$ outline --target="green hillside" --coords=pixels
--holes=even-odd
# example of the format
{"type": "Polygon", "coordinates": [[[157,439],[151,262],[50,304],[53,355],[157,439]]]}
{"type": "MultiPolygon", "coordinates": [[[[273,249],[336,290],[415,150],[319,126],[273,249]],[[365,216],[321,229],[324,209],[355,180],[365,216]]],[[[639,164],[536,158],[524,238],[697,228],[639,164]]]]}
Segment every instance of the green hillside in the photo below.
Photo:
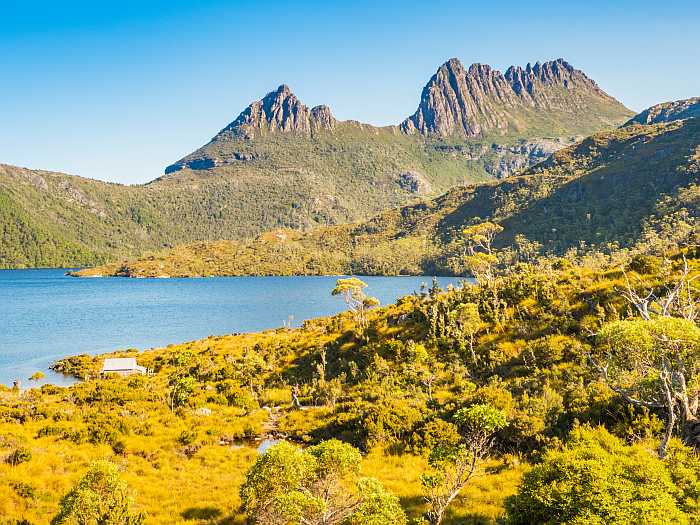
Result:
{"type": "Polygon", "coordinates": [[[383,211],[442,194],[455,186],[507,177],[546,158],[551,153],[573,142],[573,138],[623,123],[632,113],[579,71],[560,60],[525,70],[512,70],[508,77],[478,64],[466,69],[452,60],[450,78],[459,80],[456,92],[443,74],[448,65],[443,65],[425,89],[448,97],[441,101],[430,97],[420,102],[419,115],[434,115],[437,120],[424,132],[403,125],[383,127],[335,119],[327,106],[307,107],[284,85],[252,104],[204,146],[166,168],[166,174],[145,185],[125,186],[54,173],[0,165],[0,268],[93,265],[125,256],[135,256],[189,242],[249,238],[277,228],[307,231],[316,227],[363,221],[383,211]],[[461,108],[466,104],[475,111],[465,115],[461,108]],[[457,119],[461,122],[459,129],[448,125],[457,119]],[[533,92],[518,88],[525,81],[533,92]]]}
{"type": "Polygon", "coordinates": [[[273,274],[335,274],[339,273],[384,274],[459,273],[464,269],[454,263],[463,249],[460,244],[463,227],[485,221],[496,222],[505,229],[495,240],[497,246],[517,247],[522,235],[530,242],[540,243],[542,253],[562,254],[571,249],[610,251],[619,247],[647,251],[657,251],[686,240],[693,234],[700,203],[700,118],[645,126],[635,125],[596,134],[573,146],[560,150],[549,159],[521,175],[498,182],[456,188],[440,197],[383,213],[364,223],[323,228],[306,233],[281,230],[268,233],[249,241],[225,241],[187,245],[139,259],[87,271],[83,274],[146,276],[273,274]]]}
{"type": "Polygon", "coordinates": [[[125,254],[137,255],[145,251],[165,248],[188,241],[245,238],[278,227],[304,230],[319,226],[359,220],[425,195],[437,194],[465,181],[484,180],[491,176],[483,169],[487,158],[471,161],[468,151],[481,145],[460,144],[457,154],[437,144],[384,129],[365,130],[350,123],[327,135],[313,138],[299,134],[270,134],[255,141],[256,160],[237,166],[219,167],[215,173],[185,169],[141,186],[123,186],[56,173],[0,165],[0,267],[79,266],[98,264],[125,254]]]}

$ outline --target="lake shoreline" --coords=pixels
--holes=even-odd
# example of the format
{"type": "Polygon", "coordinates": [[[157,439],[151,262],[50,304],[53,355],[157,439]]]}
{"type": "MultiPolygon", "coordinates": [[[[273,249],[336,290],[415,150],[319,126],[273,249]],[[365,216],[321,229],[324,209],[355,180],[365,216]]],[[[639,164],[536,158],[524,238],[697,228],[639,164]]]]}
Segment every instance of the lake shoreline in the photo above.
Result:
{"type": "MultiPolygon", "coordinates": [[[[0,317],[4,322],[4,329],[0,335],[0,384],[11,386],[13,381],[20,380],[23,387],[34,387],[46,384],[67,385],[73,381],[49,368],[56,361],[67,356],[108,354],[121,350],[135,349],[141,351],[205,339],[213,335],[256,333],[288,326],[297,328],[304,320],[333,315],[346,309],[344,302],[330,293],[338,276],[246,276],[156,279],[75,279],[65,276],[65,269],[0,270],[0,317]],[[46,379],[35,382],[27,379],[36,372],[46,373],[46,379]]],[[[362,277],[369,285],[368,293],[380,298],[382,304],[393,303],[399,297],[420,291],[421,283],[430,286],[433,276],[362,277]]],[[[438,281],[442,287],[459,284],[463,279],[439,277],[438,281]]]]}

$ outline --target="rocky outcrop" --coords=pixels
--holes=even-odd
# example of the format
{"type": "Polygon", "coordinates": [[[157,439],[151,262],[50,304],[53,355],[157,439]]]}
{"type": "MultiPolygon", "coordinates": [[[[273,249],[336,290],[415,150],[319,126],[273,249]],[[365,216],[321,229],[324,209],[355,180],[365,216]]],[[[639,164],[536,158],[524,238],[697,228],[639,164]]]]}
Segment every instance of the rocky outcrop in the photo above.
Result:
{"type": "Polygon", "coordinates": [[[331,130],[334,128],[336,122],[329,107],[325,105],[320,105],[312,108],[310,114],[311,129],[315,131],[320,129],[331,130]]]}
{"type": "Polygon", "coordinates": [[[693,98],[671,102],[662,103],[651,107],[638,114],[628,121],[625,125],[640,124],[653,124],[700,117],[700,97],[693,98]]]}
{"type": "Polygon", "coordinates": [[[255,153],[247,153],[235,151],[224,156],[210,156],[203,152],[196,152],[165,168],[165,175],[187,168],[194,170],[204,170],[232,164],[237,163],[253,162],[261,157],[255,153]]]}
{"type": "Polygon", "coordinates": [[[547,113],[556,110],[574,111],[592,108],[591,101],[601,102],[624,114],[627,110],[624,106],[601,90],[594,81],[562,59],[520,67],[511,66],[504,74],[484,64],[473,64],[467,70],[458,59],[454,58],[442,65],[424,88],[418,110],[401,124],[401,129],[407,133],[419,133],[425,135],[475,137],[492,130],[503,133],[510,128],[518,129],[527,128],[530,124],[523,114],[534,109],[549,119],[547,113]]]}
{"type": "Polygon", "coordinates": [[[232,122],[221,131],[217,136],[232,134],[247,137],[252,137],[262,132],[293,132],[310,133],[314,130],[330,130],[335,126],[335,121],[328,106],[318,106],[310,109],[295,96],[287,85],[280,85],[277,90],[269,93],[262,99],[251,104],[232,122]]]}
{"type": "Polygon", "coordinates": [[[411,193],[425,195],[431,193],[431,186],[427,178],[417,171],[410,170],[399,173],[397,180],[397,185],[405,191],[411,193]]]}
{"type": "Polygon", "coordinates": [[[484,155],[485,160],[484,167],[488,173],[499,179],[506,178],[547,159],[553,153],[576,142],[576,137],[568,139],[542,139],[534,141],[520,141],[516,144],[511,146],[492,144],[491,151],[484,155]]]}

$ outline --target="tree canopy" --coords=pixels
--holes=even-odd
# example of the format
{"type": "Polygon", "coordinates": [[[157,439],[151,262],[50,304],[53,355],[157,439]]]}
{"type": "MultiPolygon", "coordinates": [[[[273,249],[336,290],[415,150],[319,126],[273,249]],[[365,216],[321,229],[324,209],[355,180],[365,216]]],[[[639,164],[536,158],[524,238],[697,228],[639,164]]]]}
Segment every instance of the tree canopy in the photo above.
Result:
{"type": "Polygon", "coordinates": [[[266,451],[249,470],[240,491],[242,507],[252,521],[262,525],[331,525],[347,522],[358,525],[403,525],[407,519],[396,497],[386,491],[378,481],[360,477],[360,452],[352,446],[337,440],[332,439],[303,450],[286,442],[279,443],[266,451]]]}
{"type": "Polygon", "coordinates": [[[74,488],[63,497],[59,505],[60,509],[52,521],[52,525],[140,525],[144,520],[144,516],[132,509],[133,503],[125,481],[121,479],[117,466],[107,461],[98,461],[93,463],[87,472],[79,481],[74,488]]]}

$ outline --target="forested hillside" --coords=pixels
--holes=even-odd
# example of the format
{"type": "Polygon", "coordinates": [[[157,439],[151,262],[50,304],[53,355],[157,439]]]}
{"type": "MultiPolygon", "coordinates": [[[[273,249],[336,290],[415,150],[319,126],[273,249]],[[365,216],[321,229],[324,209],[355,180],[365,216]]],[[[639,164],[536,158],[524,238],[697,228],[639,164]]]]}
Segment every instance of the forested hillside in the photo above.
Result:
{"type": "Polygon", "coordinates": [[[401,126],[377,127],[352,121],[338,121],[327,106],[307,107],[284,85],[252,104],[204,146],[166,168],[166,174],[145,185],[125,186],[43,171],[0,165],[0,267],[85,266],[195,241],[250,238],[278,227],[306,231],[316,227],[366,220],[381,211],[440,194],[458,185],[507,177],[544,159],[579,136],[620,125],[632,114],[582,73],[561,60],[511,70],[505,75],[482,64],[464,68],[456,59],[443,64],[425,88],[418,112],[401,126]],[[425,123],[425,115],[433,115],[435,120],[425,123]]]}
{"type": "Polygon", "coordinates": [[[83,275],[166,276],[271,274],[330,274],[347,273],[370,274],[462,274],[468,270],[461,261],[464,250],[464,229],[486,221],[497,224],[502,230],[495,236],[494,245],[522,252],[563,254],[572,249],[584,252],[598,250],[610,252],[622,248],[640,252],[657,252],[693,239],[699,212],[700,140],[700,118],[649,125],[631,125],[594,135],[573,146],[562,149],[546,161],[517,176],[502,181],[457,188],[440,197],[383,213],[366,222],[320,229],[305,233],[282,230],[269,233],[250,241],[226,241],[188,245],[146,257],[83,271],[83,275]]]}
{"type": "MultiPolygon", "coordinates": [[[[72,523],[76,516],[131,516],[129,523],[245,523],[285,523],[330,512],[346,515],[351,522],[396,525],[425,518],[431,525],[589,523],[695,524],[700,516],[700,462],[693,448],[700,441],[696,406],[700,336],[696,323],[698,255],[694,249],[661,257],[621,257],[614,265],[601,256],[582,265],[576,259],[555,258],[482,272],[479,285],[443,292],[434,288],[381,308],[363,293],[361,280],[341,279],[333,293],[347,300],[350,312],[306,322],[303,328],[218,337],[142,352],[117,352],[113,356],[135,355],[154,375],[96,379],[103,357],[77,356],[60,360],[55,369],[90,379],[68,388],[48,386],[23,392],[0,390],[0,523],[72,523]],[[254,450],[264,437],[285,441],[260,455],[254,450]],[[98,492],[109,505],[93,507],[89,496],[98,492]],[[667,397],[657,395],[664,385],[672,390],[667,397]],[[674,382],[664,383],[665,373],[674,374],[674,382]]],[[[474,246],[473,260],[485,262],[499,250],[474,246]]]]}

